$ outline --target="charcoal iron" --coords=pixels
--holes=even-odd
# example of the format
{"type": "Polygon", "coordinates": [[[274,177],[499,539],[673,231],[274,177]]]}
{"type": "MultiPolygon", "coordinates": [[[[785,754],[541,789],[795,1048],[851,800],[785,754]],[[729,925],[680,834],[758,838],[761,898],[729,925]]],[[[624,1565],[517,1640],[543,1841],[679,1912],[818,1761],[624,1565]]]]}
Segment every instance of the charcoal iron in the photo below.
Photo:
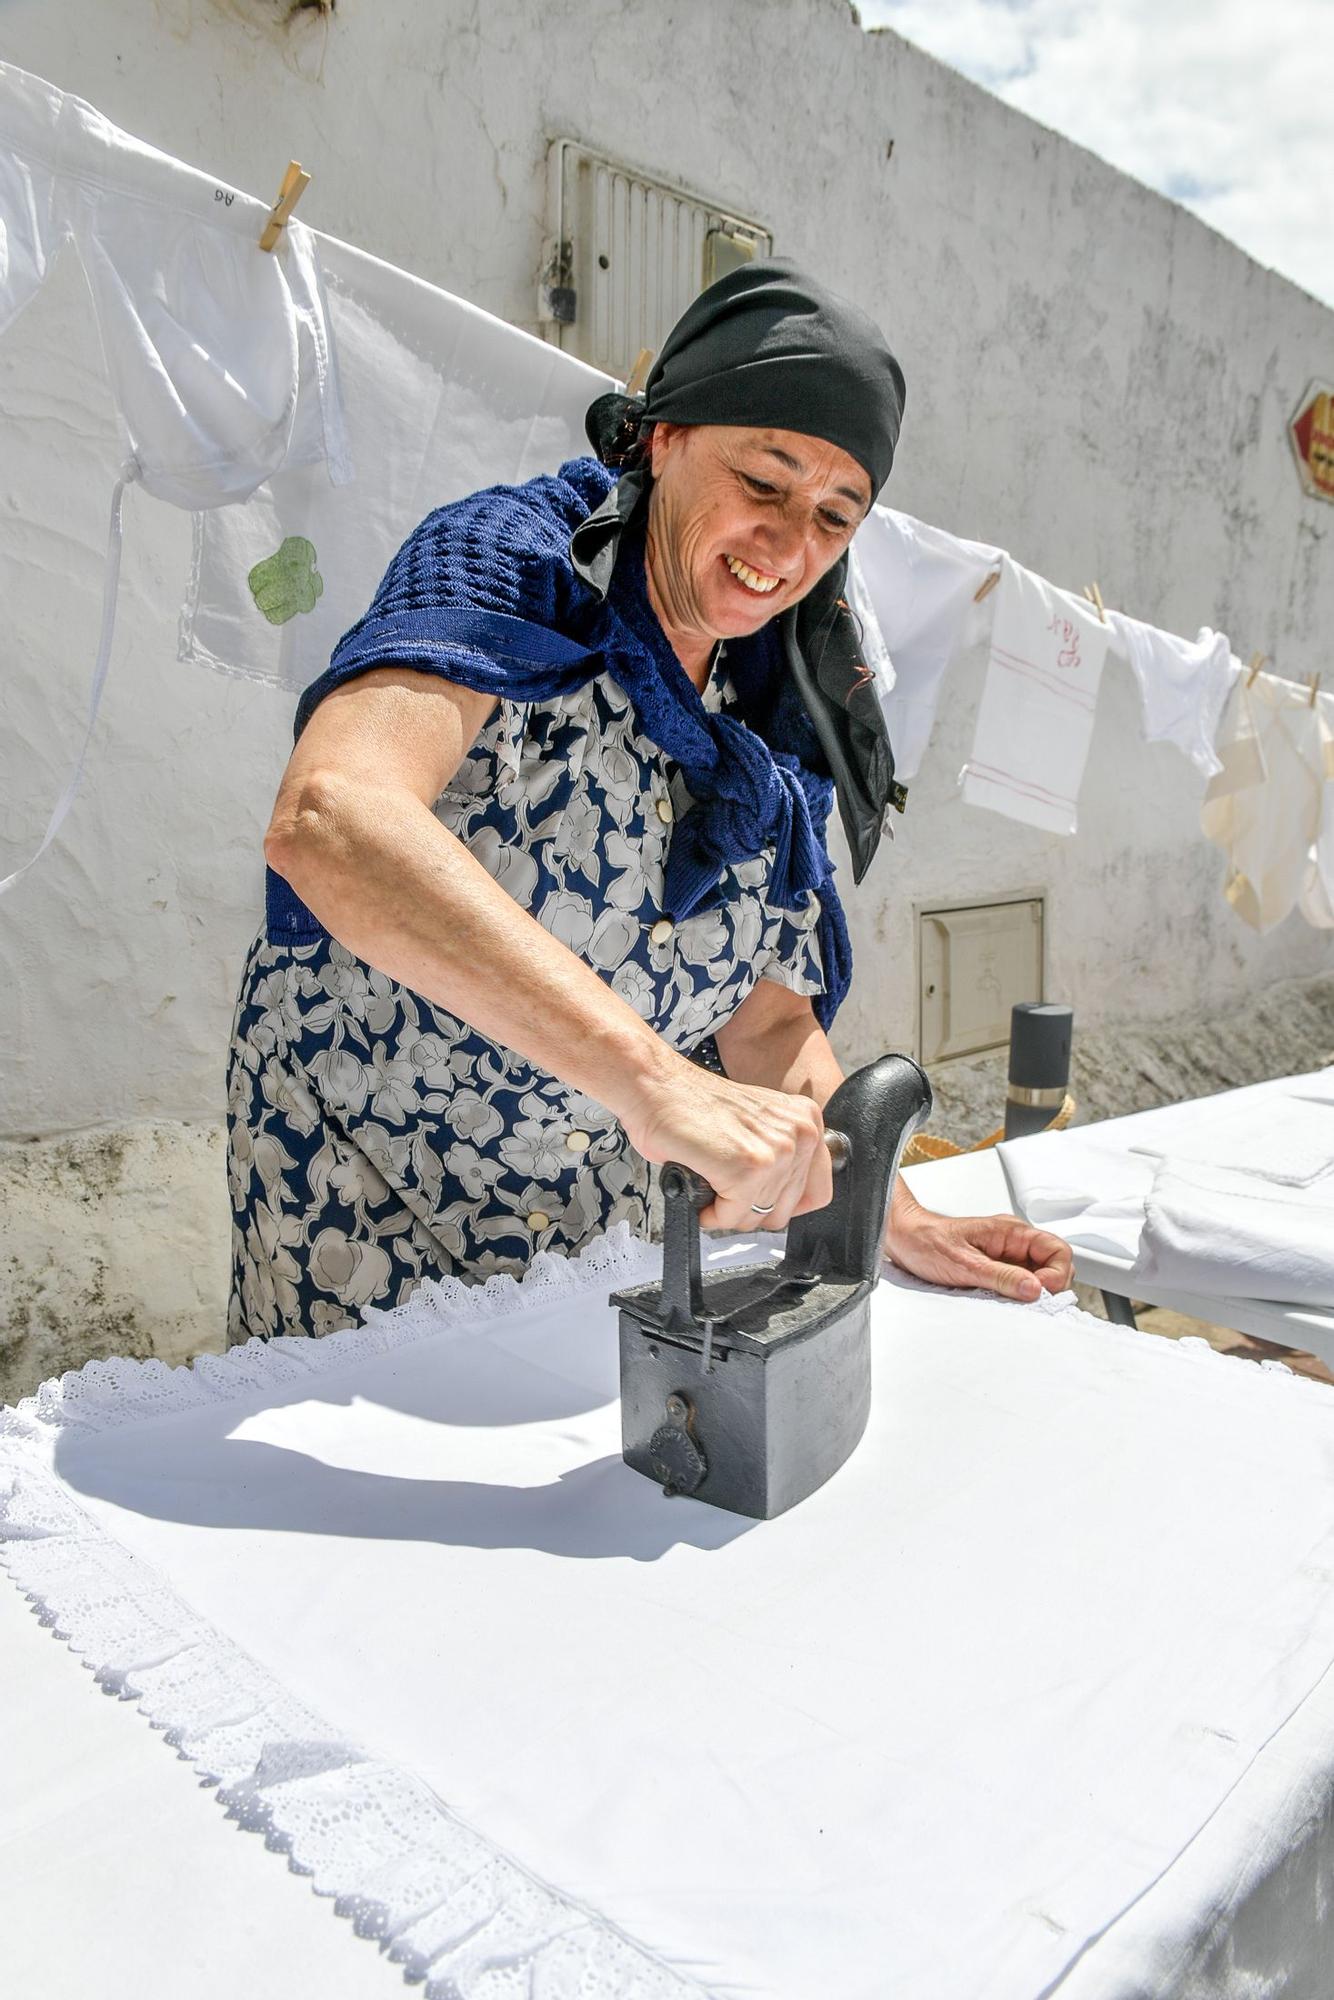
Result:
{"type": "Polygon", "coordinates": [[[766,1520],[782,1513],[826,1482],[855,1448],[866,1426],[871,1392],[870,1297],[878,1278],[891,1187],[902,1148],[931,1112],[932,1091],[924,1072],[905,1055],[888,1055],[848,1077],[825,1106],[826,1134],[835,1169],[832,1201],[789,1224],[784,1259],[701,1273],[698,1215],[714,1192],[697,1174],[674,1162],[661,1170],[664,1216],[662,1281],[618,1291],[623,1457],[631,1467],[658,1482],[668,1496],[685,1494],[743,1515],[766,1520]]]}

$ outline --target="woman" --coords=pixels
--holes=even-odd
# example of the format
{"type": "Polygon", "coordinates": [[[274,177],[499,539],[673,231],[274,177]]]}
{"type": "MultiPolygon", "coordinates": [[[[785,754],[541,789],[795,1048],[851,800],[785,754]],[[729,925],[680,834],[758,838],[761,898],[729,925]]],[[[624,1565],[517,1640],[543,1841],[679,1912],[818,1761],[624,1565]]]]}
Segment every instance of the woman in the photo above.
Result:
{"type": "MultiPolygon", "coordinates": [[[[230,1338],[325,1332],[406,1298],[425,1277],[521,1272],[538,1248],[571,1252],[619,1220],[645,1228],[650,1162],[684,1161],[717,1188],[706,1227],[781,1229],[832,1191],[820,1109],[842,1077],[824,1031],[850,979],[847,938],[824,839],[835,790],[861,877],[893,787],[892,761],[839,596],[847,545],[889,471],[902,413],[903,377],[878,328],[848,304],[777,259],[733,272],[697,299],[665,342],[641,402],[604,397],[589,414],[599,454],[520,487],[490,489],[428,516],[395,558],[372,605],[305,696],[267,839],[268,917],[242,978],[229,1074],[229,1168],[236,1227],[230,1338]]],[[[887,1228],[887,1253],[920,1277],[1028,1298],[1069,1283],[1068,1247],[1013,1217],[947,1219],[921,1209],[898,1181],[887,1228]]]]}

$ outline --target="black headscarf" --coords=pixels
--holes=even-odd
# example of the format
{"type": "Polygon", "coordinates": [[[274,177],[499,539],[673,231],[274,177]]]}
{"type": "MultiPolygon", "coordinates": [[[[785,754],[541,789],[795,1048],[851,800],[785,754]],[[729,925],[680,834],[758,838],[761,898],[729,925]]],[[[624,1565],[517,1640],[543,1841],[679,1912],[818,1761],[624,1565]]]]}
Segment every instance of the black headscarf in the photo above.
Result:
{"type": "Polygon", "coordinates": [[[906,398],[903,373],[881,332],[867,314],[781,259],[748,262],[719,280],[697,297],[669,333],[648,377],[642,400],[613,395],[597,399],[589,413],[589,435],[600,456],[604,442],[628,448],[632,439],[614,434],[657,421],[781,428],[822,439],[844,449],[868,474],[874,499],[890,473],[906,398]]]}
{"type": "MultiPolygon", "coordinates": [[[[643,398],[613,392],[594,401],[586,416],[588,436],[603,463],[628,468],[604,505],[576,530],[570,547],[578,571],[605,594],[622,531],[649,485],[642,437],[655,421],[781,428],[828,441],[846,451],[869,475],[873,500],[889,474],[904,412],[904,373],[875,323],[861,310],[779,258],[747,263],[703,291],[672,328],[647,379],[643,398]]],[[[903,810],[907,791],[895,780],[893,754],[870,674],[863,664],[859,631],[846,603],[846,555],[778,622],[788,668],[817,736],[818,754],[833,780],[858,882],[878,847],[887,805],[903,810]]]]}

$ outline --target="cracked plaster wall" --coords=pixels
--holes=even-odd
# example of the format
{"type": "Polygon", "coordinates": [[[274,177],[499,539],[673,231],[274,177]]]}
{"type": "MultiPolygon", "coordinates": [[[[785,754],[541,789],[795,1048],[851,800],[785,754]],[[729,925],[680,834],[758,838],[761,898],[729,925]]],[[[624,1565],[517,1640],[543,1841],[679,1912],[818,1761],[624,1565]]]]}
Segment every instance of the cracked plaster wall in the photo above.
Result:
{"type": "MultiPolygon", "coordinates": [[[[1300,491],[1285,426],[1309,378],[1334,374],[1334,314],[1167,202],[885,32],[864,34],[846,0],[401,0],[392,8],[355,0],[284,25],[277,0],[7,0],[0,54],[87,98],[132,133],[266,196],[292,156],[314,173],[302,217],[522,324],[532,323],[549,139],[569,134],[765,219],[780,249],[808,262],[879,315],[900,349],[910,386],[905,434],[887,499],[946,527],[991,541],[1068,586],[1096,575],[1107,600],[1181,632],[1211,621],[1294,676],[1326,667],[1334,613],[1333,510],[1300,491]]],[[[130,492],[121,615],[108,690],[85,788],[56,847],[5,902],[0,971],[8,1001],[0,1050],[0,1132],[23,1137],[124,1120],[216,1118],[234,983],[261,904],[260,838],[290,732],[286,697],[175,663],[175,625],[190,553],[186,517],[130,492]]],[[[1219,1012],[1331,965],[1330,941],[1294,916],[1261,940],[1222,901],[1223,860],[1197,829],[1202,782],[1173,749],[1142,743],[1129,669],[1108,663],[1075,839],[1060,840],[960,804],[955,779],[968,747],[985,662],[975,653],[958,663],[899,837],[849,903],[860,972],[837,1036],[849,1060],[913,1040],[913,904],[1042,888],[1047,898],[1047,995],[1071,1000],[1083,1034],[1219,1012]]],[[[96,636],[107,501],[117,455],[100,354],[72,258],[0,343],[0,561],[8,725],[0,746],[0,859],[11,866],[37,839],[77,742],[96,636]]]]}

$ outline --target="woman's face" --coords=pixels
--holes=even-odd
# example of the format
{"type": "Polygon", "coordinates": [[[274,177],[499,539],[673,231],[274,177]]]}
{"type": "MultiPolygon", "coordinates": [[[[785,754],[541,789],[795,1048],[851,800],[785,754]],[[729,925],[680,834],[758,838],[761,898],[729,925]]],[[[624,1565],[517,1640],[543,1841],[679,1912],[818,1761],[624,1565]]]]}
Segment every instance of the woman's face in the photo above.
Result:
{"type": "Polygon", "coordinates": [[[660,615],[669,627],[715,638],[739,637],[754,631],[806,594],[843,552],[873,499],[867,474],[851,456],[837,446],[788,430],[659,422],[650,436],[654,484],[649,526],[649,566],[660,615]]]}

